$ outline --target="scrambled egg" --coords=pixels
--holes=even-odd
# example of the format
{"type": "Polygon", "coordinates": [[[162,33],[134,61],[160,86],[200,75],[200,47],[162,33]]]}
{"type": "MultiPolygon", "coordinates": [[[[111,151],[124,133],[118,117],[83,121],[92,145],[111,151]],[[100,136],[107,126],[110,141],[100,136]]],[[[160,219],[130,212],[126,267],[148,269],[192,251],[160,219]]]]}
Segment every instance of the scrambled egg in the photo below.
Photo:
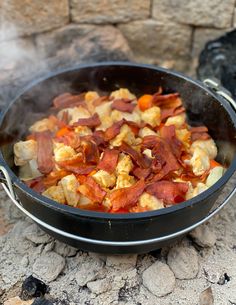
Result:
{"type": "Polygon", "coordinates": [[[217,166],[210,170],[209,176],[208,176],[206,181],[206,185],[209,187],[211,186],[219,180],[222,176],[224,172],[224,168],[220,166],[217,166]]]}
{"type": "Polygon", "coordinates": [[[117,175],[124,173],[129,174],[129,173],[133,168],[133,163],[130,156],[123,153],[120,153],[117,165],[116,170],[117,175]]]}
{"type": "Polygon", "coordinates": [[[130,145],[135,145],[136,143],[135,135],[134,134],[129,126],[125,124],[125,125],[122,126],[120,130],[120,133],[112,140],[110,142],[113,147],[121,145],[123,141],[130,145]]]}
{"type": "Polygon", "coordinates": [[[138,203],[139,206],[143,208],[147,208],[149,210],[155,210],[159,209],[164,208],[164,205],[162,200],[156,198],[156,197],[149,194],[145,192],[140,196],[138,203]]]}
{"type": "Polygon", "coordinates": [[[197,140],[192,143],[190,150],[193,151],[194,151],[196,147],[198,147],[205,151],[209,157],[211,159],[215,159],[217,155],[217,148],[215,143],[212,138],[207,140],[197,140]]]}
{"type": "Polygon", "coordinates": [[[161,122],[161,111],[159,107],[155,106],[152,107],[148,109],[143,112],[141,112],[141,116],[142,120],[153,127],[159,126],[161,122]]]}
{"type": "Polygon", "coordinates": [[[58,186],[52,186],[50,187],[41,194],[47,197],[60,203],[65,204],[66,202],[66,201],[63,189],[61,185],[56,185],[58,186]]]}
{"type": "Polygon", "coordinates": [[[92,176],[97,183],[101,186],[105,188],[113,187],[115,185],[116,181],[116,176],[114,174],[110,174],[107,172],[103,170],[99,170],[94,174],[92,176]]]}
{"type": "Polygon", "coordinates": [[[133,109],[135,110],[131,113],[118,111],[119,110],[113,110],[111,113],[111,117],[114,123],[115,122],[120,121],[120,120],[125,119],[128,121],[132,121],[138,124],[140,124],[141,120],[140,115],[140,113],[138,109],[133,109]]]}
{"type": "Polygon", "coordinates": [[[116,189],[118,189],[132,186],[136,181],[134,177],[129,175],[126,173],[120,173],[117,177],[116,185],[116,189]]]}
{"type": "Polygon", "coordinates": [[[38,121],[33,124],[29,129],[30,132],[42,132],[48,130],[53,131],[55,130],[55,126],[53,121],[47,118],[45,118],[43,119],[38,121]]]}
{"type": "Polygon", "coordinates": [[[75,151],[72,147],[65,145],[62,143],[55,143],[54,146],[54,154],[55,160],[56,162],[65,161],[69,159],[71,159],[75,157],[76,156],[76,152],[75,151]]]}
{"type": "Polygon", "coordinates": [[[110,96],[116,99],[136,99],[136,96],[129,91],[128,89],[124,88],[119,88],[121,89],[111,92],[110,96]]]}
{"type": "Polygon", "coordinates": [[[68,175],[62,178],[59,184],[62,186],[66,200],[67,204],[71,206],[76,207],[78,204],[80,196],[79,195],[77,191],[79,184],[74,174],[70,174],[72,175],[68,175]]]}
{"type": "Polygon", "coordinates": [[[185,122],[186,116],[185,118],[185,114],[180,114],[182,115],[179,115],[171,117],[168,118],[165,124],[166,126],[175,125],[176,128],[180,128],[185,122]]]}
{"type": "Polygon", "coordinates": [[[151,128],[145,127],[143,129],[142,127],[139,131],[139,136],[142,138],[146,136],[154,135],[157,136],[157,133],[150,129],[151,128]]]}
{"type": "Polygon", "coordinates": [[[14,144],[14,161],[17,166],[21,166],[26,164],[29,161],[37,158],[37,142],[33,140],[28,140],[26,141],[20,141],[14,144]]]}
{"type": "Polygon", "coordinates": [[[59,111],[58,115],[57,115],[59,119],[61,119],[63,114],[63,112],[67,111],[70,119],[69,124],[72,124],[78,121],[79,119],[86,118],[90,117],[91,115],[88,110],[81,106],[78,107],[70,108],[61,109],[63,110],[59,111]]]}
{"type": "Polygon", "coordinates": [[[196,176],[200,176],[206,171],[210,168],[210,160],[208,155],[205,150],[201,149],[198,145],[194,150],[192,158],[190,160],[190,164],[192,167],[193,172],[196,176]]]}

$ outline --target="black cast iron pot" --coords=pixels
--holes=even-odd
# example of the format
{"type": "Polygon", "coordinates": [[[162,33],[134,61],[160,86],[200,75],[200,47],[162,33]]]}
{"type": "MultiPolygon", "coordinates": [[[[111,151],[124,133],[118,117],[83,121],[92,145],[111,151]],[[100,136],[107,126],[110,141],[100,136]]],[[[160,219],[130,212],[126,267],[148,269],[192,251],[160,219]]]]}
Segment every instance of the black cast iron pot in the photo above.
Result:
{"type": "Polygon", "coordinates": [[[158,248],[176,239],[209,218],[208,214],[226,183],[235,171],[236,167],[236,113],[227,101],[202,84],[192,80],[178,73],[155,67],[128,63],[111,62],[81,66],[76,68],[51,75],[47,78],[34,83],[23,92],[2,112],[0,120],[0,165],[5,177],[5,189],[19,208],[34,220],[47,232],[59,239],[78,248],[91,251],[111,253],[130,253],[147,252],[158,248]],[[82,210],[61,204],[42,196],[30,189],[17,178],[17,169],[13,163],[13,144],[26,135],[28,127],[47,112],[54,97],[64,92],[78,93],[89,90],[95,90],[107,92],[123,87],[129,88],[133,92],[138,95],[145,93],[154,93],[158,86],[162,86],[166,92],[179,92],[186,108],[190,123],[194,125],[202,123],[209,128],[209,133],[216,142],[219,150],[218,161],[228,167],[222,178],[209,189],[193,199],[171,207],[151,212],[123,214],[112,214],[82,210]]]}

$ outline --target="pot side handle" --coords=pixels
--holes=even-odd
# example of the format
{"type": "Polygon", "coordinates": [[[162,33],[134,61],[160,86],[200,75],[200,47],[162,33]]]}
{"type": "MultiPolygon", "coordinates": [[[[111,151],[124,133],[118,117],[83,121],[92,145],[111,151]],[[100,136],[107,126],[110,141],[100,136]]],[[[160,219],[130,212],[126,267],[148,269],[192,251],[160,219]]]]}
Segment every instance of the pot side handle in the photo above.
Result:
{"type": "Polygon", "coordinates": [[[231,93],[226,89],[222,86],[221,86],[220,82],[216,79],[212,78],[213,79],[207,79],[203,80],[203,82],[206,86],[217,94],[224,98],[224,99],[228,101],[232,108],[236,111],[236,103],[232,97],[231,93]]]}
{"type": "Polygon", "coordinates": [[[0,183],[4,184],[8,189],[10,194],[13,199],[17,199],[16,198],[13,188],[12,182],[7,170],[6,169],[4,166],[0,165],[0,183]]]}

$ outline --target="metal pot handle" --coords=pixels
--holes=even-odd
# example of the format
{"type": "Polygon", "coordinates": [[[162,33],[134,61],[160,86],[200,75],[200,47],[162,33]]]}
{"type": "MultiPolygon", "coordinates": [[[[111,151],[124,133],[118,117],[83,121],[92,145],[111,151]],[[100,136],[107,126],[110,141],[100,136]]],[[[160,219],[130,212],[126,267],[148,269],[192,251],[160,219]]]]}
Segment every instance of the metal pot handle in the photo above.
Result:
{"type": "Polygon", "coordinates": [[[8,188],[9,193],[11,196],[10,198],[13,200],[17,199],[16,198],[15,194],[13,190],[13,187],[11,179],[7,171],[4,166],[0,165],[0,173],[1,171],[3,175],[3,179],[0,174],[0,180],[2,184],[8,188]]]}
{"type": "Polygon", "coordinates": [[[216,208],[209,212],[207,216],[191,226],[174,233],[167,235],[159,237],[146,240],[128,241],[125,242],[101,240],[87,238],[82,236],[76,235],[63,231],[44,222],[40,219],[35,216],[25,209],[16,197],[13,191],[12,184],[11,180],[8,173],[4,167],[0,166],[0,169],[5,177],[7,182],[6,184],[2,183],[4,189],[9,197],[13,202],[23,213],[29,217],[38,224],[46,229],[65,237],[84,242],[87,242],[98,245],[117,246],[134,246],[147,244],[159,242],[174,238],[182,235],[187,233],[210,219],[217,213],[226,205],[236,192],[236,188],[233,189],[227,196],[223,202],[219,204],[216,208]]]}
{"type": "Polygon", "coordinates": [[[221,96],[228,101],[234,110],[236,111],[236,103],[232,97],[231,93],[220,84],[219,80],[213,78],[211,79],[205,79],[203,82],[206,86],[212,90],[217,94],[221,96]]]}

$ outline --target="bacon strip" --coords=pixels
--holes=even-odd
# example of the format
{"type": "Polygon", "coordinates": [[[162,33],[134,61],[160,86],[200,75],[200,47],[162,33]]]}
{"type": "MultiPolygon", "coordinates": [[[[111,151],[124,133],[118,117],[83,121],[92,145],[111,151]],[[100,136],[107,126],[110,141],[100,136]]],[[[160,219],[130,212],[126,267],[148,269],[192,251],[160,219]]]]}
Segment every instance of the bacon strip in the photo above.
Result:
{"type": "Polygon", "coordinates": [[[112,205],[112,212],[118,211],[121,208],[125,208],[134,206],[137,202],[139,198],[142,194],[145,188],[145,183],[143,179],[141,179],[135,184],[129,187],[125,188],[118,189],[111,192],[108,196],[112,205]]]}
{"type": "Polygon", "coordinates": [[[82,118],[77,121],[79,122],[76,122],[72,125],[75,127],[79,126],[96,127],[100,125],[101,123],[99,116],[96,112],[94,115],[88,118],[82,118]]]}
{"type": "Polygon", "coordinates": [[[182,106],[175,108],[162,108],[161,111],[161,120],[163,121],[169,117],[175,116],[185,112],[186,111],[184,107],[182,106]]]}
{"type": "Polygon", "coordinates": [[[67,161],[62,161],[64,162],[57,162],[60,167],[75,174],[82,175],[87,175],[91,173],[95,168],[95,166],[94,165],[80,164],[68,164],[67,161]]]}
{"type": "Polygon", "coordinates": [[[79,95],[73,95],[69,93],[65,93],[58,96],[53,100],[53,104],[55,108],[67,108],[81,105],[82,106],[86,106],[84,99],[85,94],[83,93],[79,95]]]}
{"type": "Polygon", "coordinates": [[[25,184],[29,187],[35,191],[39,193],[41,193],[45,191],[45,186],[43,182],[43,177],[40,177],[30,180],[25,181],[25,184]]]}
{"type": "Polygon", "coordinates": [[[146,192],[154,196],[159,199],[163,200],[165,204],[176,204],[181,202],[185,200],[185,196],[188,190],[188,185],[187,183],[177,182],[167,181],[163,180],[165,181],[159,181],[147,186],[146,188],[146,192]]]}
{"type": "Polygon", "coordinates": [[[121,146],[119,148],[120,151],[128,154],[139,167],[143,168],[147,168],[149,167],[151,163],[150,159],[144,158],[146,157],[139,154],[139,153],[126,143],[124,142],[122,142],[121,146]]]}
{"type": "Polygon", "coordinates": [[[92,142],[93,141],[88,141],[82,140],[81,143],[80,149],[82,150],[83,156],[83,162],[86,164],[97,164],[99,160],[99,151],[97,146],[96,143],[92,142]]]}
{"type": "Polygon", "coordinates": [[[122,119],[122,120],[119,121],[113,124],[113,125],[106,129],[104,133],[104,137],[106,141],[109,141],[118,135],[122,126],[125,122],[126,121],[122,119]]]}
{"type": "Polygon", "coordinates": [[[190,129],[191,133],[199,133],[208,132],[208,128],[205,126],[199,126],[195,127],[191,127],[190,129]]]}
{"type": "Polygon", "coordinates": [[[170,93],[172,94],[160,95],[154,95],[153,98],[152,103],[156,105],[157,106],[167,108],[176,108],[182,105],[182,101],[179,97],[179,93],[170,93]]]}
{"type": "Polygon", "coordinates": [[[158,136],[152,135],[147,136],[143,137],[143,138],[141,146],[143,150],[146,149],[153,149],[156,144],[159,143],[160,140],[158,136]]]}
{"type": "Polygon", "coordinates": [[[172,151],[177,158],[179,158],[183,150],[183,145],[181,141],[177,139],[176,135],[175,126],[173,125],[169,125],[171,126],[163,126],[160,130],[161,139],[162,138],[166,140],[166,141],[170,146],[172,150],[172,151]]]}
{"type": "Polygon", "coordinates": [[[208,133],[208,128],[205,126],[198,126],[196,127],[192,127],[190,128],[191,136],[191,140],[192,142],[198,140],[207,140],[211,138],[209,134],[208,133]]]}
{"type": "Polygon", "coordinates": [[[44,178],[43,179],[43,183],[46,188],[51,187],[49,186],[57,185],[58,181],[62,179],[64,177],[70,174],[71,173],[65,170],[59,170],[57,171],[52,171],[49,175],[44,178]]]}
{"type": "Polygon", "coordinates": [[[132,113],[136,105],[135,104],[131,104],[132,100],[126,99],[116,99],[116,101],[115,99],[111,105],[111,109],[114,109],[124,112],[132,113]]]}
{"type": "Polygon", "coordinates": [[[151,168],[144,169],[144,168],[137,167],[133,169],[132,172],[132,173],[136,178],[140,179],[144,178],[142,179],[146,179],[149,176],[151,172],[151,168]]]}
{"type": "Polygon", "coordinates": [[[106,149],[104,152],[103,156],[98,165],[97,168],[100,169],[104,170],[111,174],[115,171],[118,160],[119,155],[119,151],[114,149],[106,149]]]}
{"type": "Polygon", "coordinates": [[[43,174],[47,174],[51,172],[54,166],[53,157],[53,145],[50,132],[48,131],[43,131],[45,132],[40,132],[35,134],[36,139],[37,143],[37,156],[38,170],[43,174]]]}
{"type": "Polygon", "coordinates": [[[75,149],[77,149],[79,146],[81,142],[79,135],[72,131],[60,137],[55,138],[54,140],[60,143],[64,143],[65,145],[70,146],[75,149]]]}
{"type": "Polygon", "coordinates": [[[78,189],[79,192],[91,200],[92,202],[101,203],[106,195],[106,191],[103,190],[99,185],[91,176],[87,177],[84,183],[85,184],[80,185],[78,189]]]}

